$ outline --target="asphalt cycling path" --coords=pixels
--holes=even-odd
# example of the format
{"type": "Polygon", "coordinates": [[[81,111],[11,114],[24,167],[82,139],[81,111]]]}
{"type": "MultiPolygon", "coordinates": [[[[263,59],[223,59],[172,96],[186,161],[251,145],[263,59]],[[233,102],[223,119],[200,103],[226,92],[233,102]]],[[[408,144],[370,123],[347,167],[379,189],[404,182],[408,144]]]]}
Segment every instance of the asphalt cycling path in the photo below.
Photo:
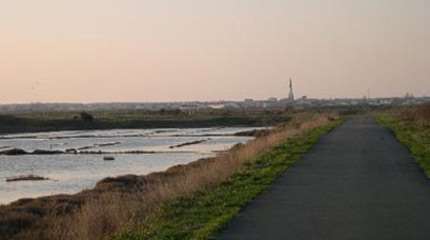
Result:
{"type": "Polygon", "coordinates": [[[390,131],[380,126],[370,117],[361,116],[350,119],[341,126],[325,136],[300,160],[283,175],[269,190],[253,201],[220,233],[217,239],[236,240],[272,239],[277,240],[395,240],[430,240],[430,182],[415,162],[409,151],[396,140],[390,131]]]}

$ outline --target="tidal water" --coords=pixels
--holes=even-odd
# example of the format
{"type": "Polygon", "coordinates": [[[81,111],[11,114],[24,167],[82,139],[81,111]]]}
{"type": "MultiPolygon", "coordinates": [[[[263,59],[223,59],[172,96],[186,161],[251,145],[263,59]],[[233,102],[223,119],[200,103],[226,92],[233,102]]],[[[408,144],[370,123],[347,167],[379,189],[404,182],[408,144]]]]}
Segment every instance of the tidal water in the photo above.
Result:
{"type": "Polygon", "coordinates": [[[0,155],[0,204],[6,204],[22,198],[31,198],[63,193],[76,193],[82,190],[93,188],[98,181],[104,178],[130,174],[142,175],[157,171],[162,171],[172,166],[191,162],[201,158],[213,156],[218,152],[227,150],[237,143],[245,143],[253,138],[249,137],[241,137],[233,136],[234,133],[252,130],[257,128],[201,128],[197,129],[157,129],[85,131],[68,131],[24,134],[0,135],[0,151],[17,148],[30,152],[35,150],[64,151],[72,149],[82,153],[78,154],[32,155],[11,156],[0,155]],[[30,174],[45,177],[51,179],[46,181],[29,181],[7,182],[6,179],[30,174]],[[114,157],[115,161],[103,161],[105,156],[114,157]],[[185,143],[191,143],[197,141],[201,143],[179,146],[185,143]]]}

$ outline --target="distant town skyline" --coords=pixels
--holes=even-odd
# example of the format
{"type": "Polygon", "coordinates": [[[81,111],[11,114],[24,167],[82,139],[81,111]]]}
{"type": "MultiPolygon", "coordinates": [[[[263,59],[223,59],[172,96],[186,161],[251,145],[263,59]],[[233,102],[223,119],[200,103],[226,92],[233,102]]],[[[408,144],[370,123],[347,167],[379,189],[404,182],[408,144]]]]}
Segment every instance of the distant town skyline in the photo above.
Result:
{"type": "Polygon", "coordinates": [[[240,0],[234,1],[184,0],[180,1],[164,0],[133,0],[115,1],[111,0],[71,1],[44,0],[40,1],[4,1],[0,8],[0,103],[61,102],[147,102],[202,101],[280,98],[289,98],[289,78],[293,78],[295,98],[306,96],[313,98],[359,98],[369,95],[373,97],[385,97],[404,96],[407,92],[419,96],[430,96],[430,29],[427,25],[430,21],[430,0],[365,0],[361,1],[349,0],[240,0]]]}

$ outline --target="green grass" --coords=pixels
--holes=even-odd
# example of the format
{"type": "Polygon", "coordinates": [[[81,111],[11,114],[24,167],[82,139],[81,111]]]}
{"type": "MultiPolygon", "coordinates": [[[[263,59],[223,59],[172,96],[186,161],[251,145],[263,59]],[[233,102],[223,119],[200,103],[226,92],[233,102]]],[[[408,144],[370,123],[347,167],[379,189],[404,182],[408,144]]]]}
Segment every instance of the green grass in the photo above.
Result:
{"type": "Polygon", "coordinates": [[[124,233],[116,237],[117,240],[142,240],[146,239],[159,240],[190,239],[210,239],[230,221],[249,202],[271,186],[273,182],[308,151],[319,139],[322,136],[341,123],[341,121],[337,121],[326,126],[310,130],[299,136],[293,137],[271,151],[257,156],[240,172],[235,174],[229,181],[217,186],[196,193],[190,197],[178,199],[163,206],[156,216],[150,219],[145,228],[124,233]]]}
{"type": "Polygon", "coordinates": [[[392,115],[388,114],[380,114],[377,118],[378,122],[382,125],[392,130],[398,140],[403,144],[408,147],[410,151],[413,155],[420,166],[425,172],[430,179],[430,128],[414,121],[402,120],[392,115]]]}

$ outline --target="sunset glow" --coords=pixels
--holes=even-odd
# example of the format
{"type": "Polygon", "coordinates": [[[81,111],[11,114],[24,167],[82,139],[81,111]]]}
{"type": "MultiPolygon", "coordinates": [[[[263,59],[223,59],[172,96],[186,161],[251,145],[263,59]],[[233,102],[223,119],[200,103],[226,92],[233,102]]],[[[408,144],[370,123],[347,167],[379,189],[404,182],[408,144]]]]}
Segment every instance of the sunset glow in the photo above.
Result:
{"type": "Polygon", "coordinates": [[[282,97],[288,97],[288,78],[294,78],[297,95],[323,98],[342,97],[360,97],[367,94],[369,89],[372,96],[401,96],[410,91],[418,96],[430,95],[430,13],[430,0],[366,0],[362,1],[344,0],[243,0],[227,1],[186,0],[178,1],[167,0],[153,1],[122,0],[63,1],[53,0],[27,1],[0,1],[0,103],[23,102],[90,102],[207,100],[282,97]]]}

